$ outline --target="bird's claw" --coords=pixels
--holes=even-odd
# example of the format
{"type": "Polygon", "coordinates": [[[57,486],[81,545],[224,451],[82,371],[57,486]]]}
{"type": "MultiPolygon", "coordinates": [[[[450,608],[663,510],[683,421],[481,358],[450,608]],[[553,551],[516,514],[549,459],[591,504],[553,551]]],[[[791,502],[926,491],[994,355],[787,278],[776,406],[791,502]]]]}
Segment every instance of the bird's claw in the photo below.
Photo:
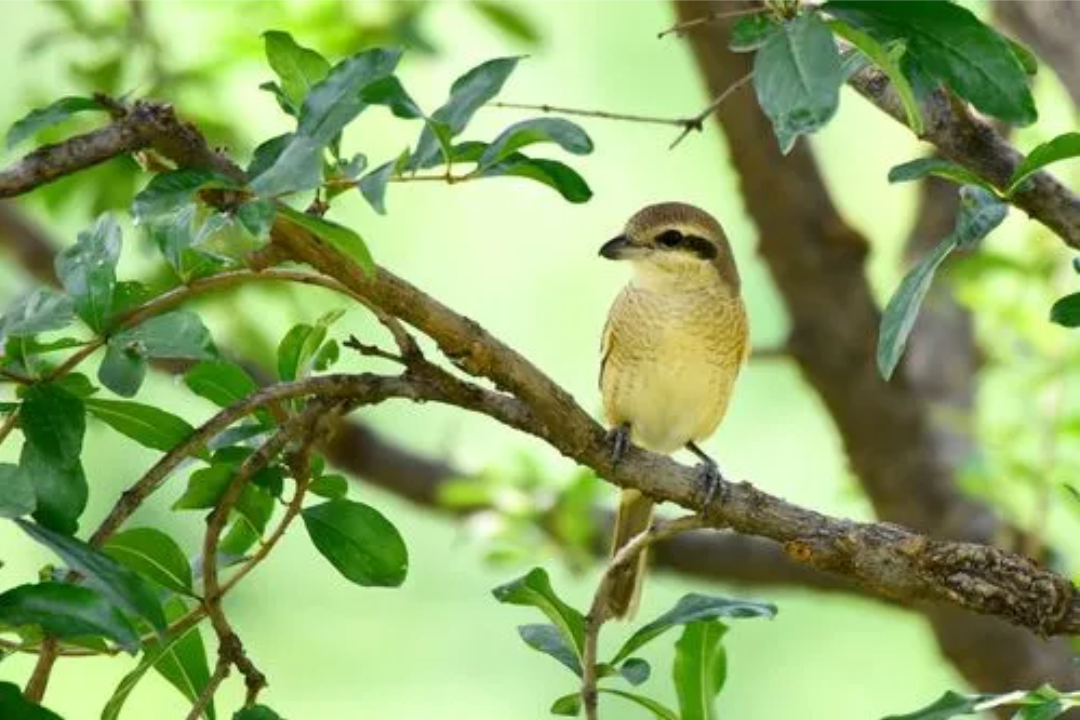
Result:
{"type": "Polygon", "coordinates": [[[718,494],[721,505],[727,501],[727,484],[717,464],[711,460],[705,460],[699,466],[699,481],[702,487],[704,498],[701,511],[706,514],[718,494]]]}
{"type": "Polygon", "coordinates": [[[611,458],[613,464],[618,464],[626,453],[630,443],[630,429],[628,425],[620,425],[608,431],[608,439],[612,446],[611,458]]]}

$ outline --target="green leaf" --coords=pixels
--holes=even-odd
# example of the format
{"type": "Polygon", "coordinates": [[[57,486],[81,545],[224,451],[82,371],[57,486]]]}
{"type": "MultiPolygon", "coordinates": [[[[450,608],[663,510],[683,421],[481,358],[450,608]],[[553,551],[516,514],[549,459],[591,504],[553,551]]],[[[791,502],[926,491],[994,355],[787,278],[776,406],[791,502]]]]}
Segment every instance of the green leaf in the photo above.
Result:
{"type": "Polygon", "coordinates": [[[922,70],[947,86],[982,112],[1015,124],[1026,125],[1037,120],[1037,111],[1028,85],[1026,72],[1006,40],[965,8],[950,2],[918,2],[901,5],[893,3],[871,3],[848,0],[834,0],[821,7],[824,11],[866,31],[882,43],[901,41],[906,45],[907,53],[922,70]]]}
{"type": "Polygon", "coordinates": [[[92,97],[67,96],[62,98],[43,108],[35,109],[13,124],[7,133],[6,144],[9,150],[43,130],[58,124],[78,113],[94,110],[105,110],[104,106],[92,97]]]}
{"type": "Polygon", "coordinates": [[[782,28],[765,12],[739,18],[732,26],[729,44],[729,49],[734,52],[751,52],[760,49],[769,38],[782,28]]]}
{"type": "Polygon", "coordinates": [[[407,548],[396,527],[376,510],[364,504],[344,499],[330,501],[303,509],[302,515],[308,534],[318,551],[343,575],[352,582],[362,586],[393,587],[401,585],[406,577],[408,566],[407,548]]]}
{"type": "Polygon", "coordinates": [[[1063,297],[1056,301],[1051,308],[1050,315],[1050,321],[1068,328],[1080,327],[1080,293],[1074,293],[1063,297]]]}
{"type": "Polygon", "coordinates": [[[437,125],[446,126],[448,139],[461,133],[477,110],[495,97],[519,61],[521,57],[505,57],[488,61],[470,70],[456,80],[451,87],[450,95],[446,103],[432,114],[433,123],[425,125],[408,168],[415,169],[424,166],[439,156],[446,138],[440,139],[437,134],[437,125]]]}
{"type": "Polygon", "coordinates": [[[790,151],[799,135],[811,133],[825,125],[834,116],[839,104],[839,91],[843,80],[839,53],[830,30],[816,13],[804,13],[784,24],[783,31],[770,36],[755,56],[753,80],[759,103],[771,122],[781,150],[785,154],[790,151]]]}
{"type": "Polygon", "coordinates": [[[944,239],[907,274],[886,307],[882,315],[877,352],[877,364],[882,377],[888,381],[899,362],[922,303],[938,267],[954,249],[971,247],[985,236],[1004,220],[1008,207],[996,196],[979,187],[967,185],[960,189],[961,200],[959,213],[954,231],[944,239]]]}
{"type": "Polygon", "coordinates": [[[7,463],[0,463],[0,518],[15,518],[32,513],[36,507],[36,498],[33,484],[28,476],[20,470],[18,466],[7,463]]]}
{"type": "Polygon", "coordinates": [[[21,295],[10,305],[0,319],[0,341],[8,337],[24,337],[39,333],[61,329],[70,325],[74,318],[74,304],[71,298],[46,287],[41,287],[21,295]]]}
{"type": "Polygon", "coordinates": [[[692,622],[686,625],[680,638],[675,645],[676,654],[673,665],[673,676],[680,708],[680,720],[717,720],[715,700],[723,685],[726,675],[726,655],[722,642],[727,627],[716,621],[692,622]]]}
{"type": "Polygon", "coordinates": [[[619,667],[618,671],[621,676],[633,685],[637,686],[647,681],[651,674],[651,668],[648,662],[640,658],[629,658],[619,667]]]}
{"type": "Polygon", "coordinates": [[[467,6],[476,11],[490,23],[510,37],[528,45],[538,45],[541,39],[540,32],[529,18],[524,14],[503,2],[492,0],[476,0],[467,6]]]}
{"type": "Polygon", "coordinates": [[[54,456],[48,454],[33,443],[28,441],[23,446],[19,461],[20,473],[32,482],[36,498],[36,507],[32,515],[38,522],[62,533],[73,534],[78,530],[78,519],[86,507],[89,490],[81,464],[77,458],[71,463],[62,463],[54,456]]]}
{"type": "Polygon", "coordinates": [[[160,632],[165,631],[166,621],[155,591],[141,577],[100,551],[77,539],[54,532],[44,527],[20,519],[14,521],[32,538],[53,550],[71,568],[77,571],[85,577],[88,585],[98,590],[113,604],[129,613],[144,619],[160,632]]]}
{"type": "Polygon", "coordinates": [[[978,711],[979,704],[996,696],[985,694],[964,695],[952,691],[948,691],[934,703],[910,714],[889,716],[883,720],[945,720],[961,715],[970,714],[978,711]]]}
{"type": "Polygon", "coordinates": [[[113,295],[116,283],[115,271],[121,247],[121,231],[114,218],[107,214],[100,217],[89,231],[80,232],[76,243],[60,252],[55,259],[55,268],[58,279],[73,300],[75,312],[89,327],[97,332],[102,331],[113,308],[113,295]]]}
{"type": "Polygon", "coordinates": [[[301,323],[290,329],[279,345],[277,356],[279,378],[284,381],[291,381],[307,376],[314,365],[314,359],[326,336],[329,327],[344,315],[344,310],[336,310],[324,314],[313,326],[301,323]]]}
{"type": "Polygon", "coordinates": [[[252,180],[268,170],[277,160],[292,141],[294,133],[286,133],[271,138],[260,144],[254,151],[246,172],[247,176],[252,180]]]}
{"type": "Polygon", "coordinates": [[[109,343],[125,349],[136,349],[140,354],[150,358],[204,360],[213,358],[215,354],[210,335],[199,316],[192,311],[178,310],[153,317],[136,326],[120,331],[110,338],[109,343]]]}
{"type": "Polygon", "coordinates": [[[361,269],[368,275],[373,275],[375,271],[375,265],[367,246],[359,234],[348,228],[328,220],[303,213],[283,205],[279,209],[280,214],[295,225],[308,231],[325,241],[348,257],[354,260],[361,269]]]}
{"type": "Polygon", "coordinates": [[[258,386],[246,371],[237,364],[221,360],[201,362],[188,371],[183,380],[193,392],[220,407],[227,407],[243,400],[258,390],[258,386]]]}
{"type": "Polygon", "coordinates": [[[144,224],[174,215],[192,201],[200,190],[212,186],[231,187],[235,185],[229,179],[208,170],[194,169],[181,169],[155,175],[143,190],[135,196],[132,208],[132,213],[137,223],[144,224]]]}
{"type": "Polygon", "coordinates": [[[298,45],[289,33],[280,31],[266,31],[263,35],[267,60],[281,81],[281,86],[285,96],[295,108],[299,108],[313,87],[324,79],[330,71],[330,63],[317,51],[298,45]]]}
{"type": "Polygon", "coordinates": [[[672,628],[694,622],[724,618],[737,619],[763,617],[771,619],[776,613],[776,607],[771,604],[714,597],[693,593],[682,596],[673,608],[639,629],[626,641],[612,660],[615,664],[628,657],[636,650],[672,628]]]}
{"type": "Polygon", "coordinates": [[[130,622],[117,607],[93,589],[55,582],[47,582],[34,585],[22,585],[0,594],[0,623],[12,626],[39,625],[46,634],[62,639],[90,636],[103,636],[112,639],[127,652],[134,654],[139,646],[139,636],[130,622]]]}
{"type": "Polygon", "coordinates": [[[580,659],[584,647],[585,619],[581,613],[561,600],[554,591],[547,572],[541,568],[535,568],[522,577],[495,588],[492,592],[497,601],[504,604],[531,606],[538,608],[551,620],[574,649],[580,659]]]}
{"type": "Polygon", "coordinates": [[[256,704],[251,706],[240,709],[233,716],[233,720],[285,720],[270,708],[261,704],[256,704]]]}
{"type": "Polygon", "coordinates": [[[515,123],[502,132],[485,150],[478,162],[479,168],[485,168],[497,164],[521,148],[531,144],[542,142],[554,142],[565,150],[578,155],[589,154],[593,149],[593,143],[587,134],[577,124],[561,118],[536,118],[515,123]]]}
{"type": "Polygon", "coordinates": [[[559,697],[555,700],[550,708],[550,713],[556,715],[573,717],[579,715],[582,709],[582,705],[580,693],[577,692],[559,697]]]}
{"type": "Polygon", "coordinates": [[[481,172],[482,177],[508,176],[521,177],[536,181],[553,188],[571,203],[584,203],[592,197],[592,191],[582,177],[573,169],[558,161],[530,158],[520,153],[515,153],[502,162],[481,172]]]}
{"type": "MultiPolygon", "coordinates": [[[[252,234],[244,223],[239,220],[238,214],[228,211],[212,212],[199,227],[190,245],[193,250],[226,264],[241,263],[255,251],[265,246],[269,226],[256,227],[256,230],[264,233],[262,237],[252,234]]],[[[268,200],[258,200],[254,202],[269,206],[274,213],[273,202],[268,200]]],[[[256,223],[263,221],[257,218],[256,223]]]]}
{"type": "Polygon", "coordinates": [[[829,27],[839,36],[851,43],[885,73],[897,94],[905,111],[908,126],[920,138],[926,130],[920,107],[912,87],[900,67],[899,60],[905,51],[903,43],[894,43],[891,49],[887,49],[877,42],[873,37],[841,20],[834,19],[827,22],[829,27]]]}
{"type": "Polygon", "coordinates": [[[344,476],[335,474],[321,476],[312,481],[308,487],[308,491],[316,495],[330,499],[336,499],[346,497],[348,490],[348,481],[344,476]]]}
{"type": "Polygon", "coordinates": [[[1048,165],[1058,161],[1080,157],[1080,132],[1069,132],[1058,136],[1047,142],[1039,145],[1033,149],[1015,171],[1009,181],[1006,193],[1011,196],[1026,179],[1036,172],[1048,165]]]}
{"type": "Polygon", "coordinates": [[[158,407],[134,402],[95,399],[87,399],[85,403],[87,411],[110,426],[115,430],[148,448],[167,452],[185,440],[194,432],[194,428],[188,422],[173,414],[158,407]]]}
{"type": "Polygon", "coordinates": [[[363,88],[360,94],[363,101],[370,105],[380,105],[388,107],[395,116],[404,119],[411,119],[424,118],[425,114],[405,89],[397,77],[393,75],[375,81],[363,88]]]}
{"type": "Polygon", "coordinates": [[[0,717],[9,718],[16,720],[64,720],[60,716],[39,705],[33,703],[25,699],[19,686],[9,682],[0,682],[0,717]]]}
{"type": "Polygon", "coordinates": [[[889,182],[893,183],[917,180],[929,175],[940,177],[962,185],[966,184],[979,186],[991,193],[997,194],[997,190],[991,183],[964,167],[939,157],[926,157],[904,163],[891,168],[888,175],[889,182]]]}
{"type": "Polygon", "coordinates": [[[352,56],[333,67],[327,76],[310,90],[301,108],[297,130],[269,168],[257,176],[251,183],[251,188],[263,198],[316,187],[321,183],[322,153],[348,123],[357,117],[367,105],[361,98],[361,91],[367,85],[392,73],[401,57],[401,51],[375,48],[352,56]]]}
{"type": "Polygon", "coordinates": [[[566,667],[576,675],[580,677],[582,673],[581,663],[574,649],[567,642],[559,628],[554,625],[546,624],[531,624],[519,626],[518,632],[523,641],[531,648],[550,656],[566,667]]]}
{"type": "Polygon", "coordinates": [[[236,469],[235,465],[227,463],[222,463],[199,469],[190,475],[186,491],[172,504],[172,509],[176,510],[193,509],[205,509],[214,507],[225,490],[236,469]]]}
{"type": "Polygon", "coordinates": [[[146,527],[121,531],[108,540],[102,551],[130,569],[168,589],[184,594],[192,594],[192,572],[186,556],[173,539],[158,529],[146,527]]]}
{"type": "Polygon", "coordinates": [[[371,171],[359,181],[358,186],[363,196],[377,213],[386,215],[385,201],[386,187],[392,176],[400,172],[409,164],[410,156],[409,152],[406,148],[396,160],[388,162],[371,171]]]}
{"type": "Polygon", "coordinates": [[[1006,36],[1002,36],[1008,44],[1014,55],[1025,71],[1030,76],[1035,76],[1038,72],[1038,60],[1034,53],[1024,45],[1017,41],[1006,36]]]}
{"type": "Polygon", "coordinates": [[[78,460],[81,453],[85,428],[85,417],[84,402],[66,390],[53,383],[38,383],[27,388],[24,394],[20,416],[21,424],[27,442],[34,445],[59,464],[69,464],[78,460]]]}
{"type": "Polygon", "coordinates": [[[314,370],[320,372],[324,372],[334,365],[340,357],[340,348],[337,342],[332,339],[323,344],[313,359],[311,365],[314,370]]]}
{"type": "Polygon", "coordinates": [[[149,237],[181,279],[187,281],[219,272],[228,263],[192,248],[198,234],[203,226],[201,219],[205,211],[192,202],[188,202],[174,212],[157,217],[146,223],[146,230],[149,237]]]}
{"type": "Polygon", "coordinates": [[[236,211],[236,218],[247,232],[255,238],[261,240],[266,240],[269,236],[277,211],[275,204],[269,200],[252,200],[241,205],[236,211]]]}
{"type": "MultiPolygon", "coordinates": [[[[624,698],[648,710],[657,720],[681,720],[676,713],[660,703],[650,698],[633,693],[610,688],[600,687],[597,691],[602,694],[608,694],[624,698]]],[[[550,710],[552,714],[567,716],[577,716],[581,710],[581,698],[579,693],[572,693],[559,698],[553,703],[550,710]]]]}
{"type": "Polygon", "coordinates": [[[99,367],[97,375],[99,381],[112,392],[123,397],[132,397],[136,395],[144,380],[147,372],[147,363],[145,354],[135,347],[124,347],[110,341],[106,347],[106,352],[99,367]]]}
{"type": "MultiPolygon", "coordinates": [[[[117,720],[127,699],[137,684],[151,668],[155,669],[173,685],[190,701],[194,702],[208,683],[210,674],[205,651],[198,625],[188,628],[185,632],[171,636],[162,643],[151,640],[144,643],[142,657],[137,667],[122,679],[102,711],[102,720],[117,720]]],[[[180,599],[173,597],[166,605],[166,614],[170,622],[176,621],[187,612],[187,607],[180,599]]],[[[216,715],[212,699],[203,714],[209,720],[214,720],[216,715]]]]}

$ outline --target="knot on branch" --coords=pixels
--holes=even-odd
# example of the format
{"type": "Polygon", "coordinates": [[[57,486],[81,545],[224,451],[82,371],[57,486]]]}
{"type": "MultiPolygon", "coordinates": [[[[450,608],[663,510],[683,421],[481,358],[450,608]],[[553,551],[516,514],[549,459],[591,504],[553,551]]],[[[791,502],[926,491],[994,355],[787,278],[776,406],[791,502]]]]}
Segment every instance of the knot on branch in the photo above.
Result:
{"type": "Polygon", "coordinates": [[[1063,630],[1074,601],[1075,588],[1069,581],[1022,556],[1006,553],[996,548],[972,544],[931,542],[921,556],[920,566],[933,582],[944,588],[954,599],[978,611],[1003,617],[1017,624],[1035,629],[1048,636],[1063,630]]]}

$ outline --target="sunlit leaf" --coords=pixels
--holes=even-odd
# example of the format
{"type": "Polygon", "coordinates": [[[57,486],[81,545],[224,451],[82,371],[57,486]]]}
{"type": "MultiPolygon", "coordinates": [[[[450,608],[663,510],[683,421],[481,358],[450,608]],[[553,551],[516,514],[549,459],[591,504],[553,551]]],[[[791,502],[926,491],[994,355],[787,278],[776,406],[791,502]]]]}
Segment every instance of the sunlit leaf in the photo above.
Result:
{"type": "Polygon", "coordinates": [[[715,699],[723,686],[726,676],[726,655],[722,642],[727,627],[716,621],[692,622],[686,625],[680,638],[675,645],[675,658],[673,666],[673,676],[680,708],[680,720],[714,720],[718,717],[715,706],[715,699]]]}
{"type": "Polygon", "coordinates": [[[585,618],[579,611],[562,601],[555,592],[546,571],[541,568],[535,568],[524,576],[496,588],[491,592],[500,603],[536,607],[544,613],[560,631],[580,658],[584,648],[585,618]]]}
{"type": "Polygon", "coordinates": [[[1080,157],[1080,132],[1069,132],[1058,136],[1049,141],[1034,148],[1025,158],[1013,174],[1008,183],[1007,194],[1012,194],[1021,186],[1026,179],[1048,165],[1060,161],[1080,157]]]}
{"type": "Polygon", "coordinates": [[[181,418],[161,408],[134,402],[97,399],[90,398],[85,401],[86,410],[93,416],[101,420],[120,433],[151,449],[167,452],[188,438],[194,431],[193,426],[181,418]]]}
{"type": "Polygon", "coordinates": [[[71,298],[46,287],[41,287],[23,294],[10,304],[0,319],[0,343],[7,337],[22,337],[64,328],[74,320],[74,304],[71,298]]]}
{"type": "Polygon", "coordinates": [[[275,30],[263,33],[266,57],[270,65],[281,81],[281,86],[284,94],[294,108],[300,108],[311,89],[325,78],[330,70],[330,63],[320,54],[314,50],[299,45],[289,33],[275,30]]]}
{"type": "Polygon", "coordinates": [[[88,111],[100,111],[105,110],[104,106],[95,99],[90,97],[68,96],[59,99],[44,108],[35,109],[13,124],[7,134],[6,143],[8,150],[13,148],[27,139],[31,138],[41,131],[64,121],[76,114],[88,111]]]}
{"type": "Polygon", "coordinates": [[[173,539],[159,529],[149,527],[133,528],[119,532],[109,539],[103,548],[104,552],[130,569],[170,590],[189,595],[192,591],[192,572],[186,556],[173,539]]]}
{"type": "Polygon", "coordinates": [[[112,215],[102,215],[90,230],[79,233],[77,242],[59,253],[54,261],[57,277],[73,301],[76,314],[95,331],[102,331],[113,308],[113,295],[116,283],[115,271],[121,247],[121,230],[112,215]]]}

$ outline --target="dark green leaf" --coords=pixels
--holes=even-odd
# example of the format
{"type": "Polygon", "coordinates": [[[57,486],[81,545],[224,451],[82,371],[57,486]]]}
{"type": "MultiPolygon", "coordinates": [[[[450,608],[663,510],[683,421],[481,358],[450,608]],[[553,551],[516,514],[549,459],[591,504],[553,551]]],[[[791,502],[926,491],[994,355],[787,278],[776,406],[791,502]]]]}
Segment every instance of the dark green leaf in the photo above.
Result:
{"type": "Polygon", "coordinates": [[[121,531],[108,540],[103,549],[106,554],[132,570],[170,590],[189,595],[192,591],[192,574],[190,566],[184,553],[172,538],[156,528],[144,527],[121,531]]]}
{"type": "Polygon", "coordinates": [[[960,189],[961,201],[955,230],[944,239],[907,274],[886,307],[882,316],[877,353],[878,370],[886,380],[890,378],[899,361],[923,300],[938,267],[955,248],[970,248],[1003,221],[1007,213],[1007,206],[997,197],[979,187],[968,185],[960,189]]]}
{"type": "Polygon", "coordinates": [[[728,48],[734,52],[751,52],[760,49],[769,38],[782,28],[766,13],[762,12],[738,19],[732,27],[728,48]]]}
{"type": "Polygon", "coordinates": [[[580,659],[584,644],[585,620],[581,613],[561,600],[552,588],[548,574],[541,568],[535,568],[524,576],[496,588],[491,592],[499,603],[537,607],[550,619],[568,641],[580,659]]]}
{"type": "Polygon", "coordinates": [[[182,169],[155,175],[144,189],[135,197],[132,208],[132,213],[138,223],[147,223],[176,213],[193,200],[199,190],[212,186],[230,187],[234,184],[226,178],[208,170],[190,169],[182,169]]]}
{"type": "Polygon", "coordinates": [[[555,700],[550,708],[550,713],[555,715],[573,717],[578,716],[582,710],[581,694],[576,692],[562,696],[555,700]]]}
{"type": "Polygon", "coordinates": [[[184,381],[193,392],[220,407],[227,407],[241,401],[258,390],[257,385],[244,369],[234,363],[219,360],[201,362],[190,370],[184,377],[184,381]]]}
{"type": "Polygon", "coordinates": [[[85,414],[83,401],[54,383],[38,383],[27,388],[24,394],[20,418],[23,431],[28,443],[33,444],[58,464],[70,464],[78,460],[81,453],[85,428],[85,414]]]}
{"type": "Polygon", "coordinates": [[[541,39],[539,31],[530,19],[524,14],[503,2],[495,0],[477,0],[467,6],[476,11],[494,26],[512,38],[529,45],[537,45],[541,39]]]}
{"type": "Polygon", "coordinates": [[[361,193],[375,211],[381,214],[386,214],[385,201],[386,187],[391,178],[409,164],[410,155],[407,149],[395,160],[388,162],[373,170],[361,179],[358,184],[361,193]]]}
{"type": "Polygon", "coordinates": [[[71,298],[46,287],[40,287],[18,297],[7,309],[0,319],[0,343],[6,337],[23,337],[49,331],[62,329],[70,324],[74,318],[74,304],[71,298]]]}
{"type": "Polygon", "coordinates": [[[480,174],[484,177],[510,176],[527,178],[549,186],[556,190],[567,200],[573,203],[584,203],[592,197],[592,191],[582,177],[571,168],[560,162],[551,160],[529,158],[520,153],[515,153],[503,162],[485,170],[480,174]]]}
{"type": "Polygon", "coordinates": [[[370,105],[380,105],[388,107],[395,116],[404,119],[414,119],[426,117],[424,112],[403,87],[399,79],[392,75],[375,81],[363,88],[360,94],[363,101],[370,105]]]}
{"type": "Polygon", "coordinates": [[[338,343],[332,339],[324,343],[312,360],[312,367],[315,371],[322,372],[326,371],[336,363],[340,357],[340,348],[338,343]]]}
{"type": "Polygon", "coordinates": [[[581,663],[574,649],[569,645],[557,626],[549,624],[529,624],[518,627],[518,632],[523,641],[531,648],[550,656],[566,667],[572,672],[580,677],[582,673],[581,663]]]}
{"type": "Polygon", "coordinates": [[[755,56],[753,80],[759,104],[771,121],[782,152],[789,153],[799,135],[811,133],[825,125],[834,116],[839,104],[839,90],[843,81],[840,58],[832,33],[816,13],[804,13],[784,24],[783,31],[770,36],[755,56]]]}
{"type": "Polygon", "coordinates": [[[269,168],[257,176],[251,183],[252,189],[265,198],[316,187],[321,183],[321,154],[346,125],[361,113],[366,106],[360,95],[365,86],[392,73],[401,56],[401,51],[378,48],[359,53],[334,66],[325,79],[315,85],[307,95],[300,112],[297,131],[269,168]]]}
{"type": "Polygon", "coordinates": [[[1080,132],[1069,132],[1058,136],[1049,141],[1034,148],[1015,171],[1009,181],[1007,193],[1011,195],[1029,177],[1049,164],[1063,160],[1080,157],[1080,132]]]}
{"type": "Polygon", "coordinates": [[[115,287],[113,301],[113,312],[114,316],[134,309],[145,304],[155,297],[156,293],[142,283],[135,281],[118,281],[115,287]]]}
{"type": "Polygon", "coordinates": [[[828,21],[829,27],[840,37],[846,40],[859,50],[887,75],[904,109],[908,125],[917,137],[921,137],[925,131],[925,127],[920,107],[912,87],[901,69],[899,61],[904,52],[905,48],[902,42],[894,42],[888,49],[880,44],[870,35],[838,19],[828,21]]]}
{"type": "Polygon", "coordinates": [[[38,525],[21,520],[14,520],[25,532],[40,543],[48,547],[64,560],[67,565],[84,576],[88,585],[98,590],[114,605],[149,622],[156,630],[163,632],[166,625],[165,617],[155,592],[141,577],[100,551],[77,539],[60,534],[38,525]]]}
{"type": "MultiPolygon", "coordinates": [[[[127,699],[137,684],[151,668],[155,668],[191,702],[196,700],[209,680],[209,670],[199,628],[195,625],[161,643],[152,640],[145,643],[143,655],[137,667],[122,679],[103,709],[100,720],[117,720],[127,699]]],[[[188,611],[186,607],[178,598],[172,598],[166,605],[166,613],[170,622],[177,620],[188,611]]],[[[215,714],[212,699],[203,715],[209,720],[214,720],[215,714]]]]}
{"type": "Polygon", "coordinates": [[[73,372],[51,381],[52,385],[76,397],[84,400],[92,396],[98,392],[98,389],[83,373],[73,372]]]}
{"type": "Polygon", "coordinates": [[[715,699],[722,687],[726,676],[726,654],[721,641],[727,628],[717,620],[688,623],[675,646],[676,653],[673,668],[673,676],[680,708],[680,720],[716,720],[715,699]]]}
{"type": "Polygon", "coordinates": [[[34,488],[30,478],[20,470],[18,466],[7,463],[0,463],[0,518],[15,518],[32,513],[36,507],[36,500],[34,488]]]}
{"type": "Polygon", "coordinates": [[[52,582],[33,585],[22,585],[0,594],[0,623],[12,626],[39,625],[46,634],[62,639],[90,636],[105,636],[115,641],[127,652],[134,654],[139,646],[139,636],[132,625],[119,609],[102,595],[90,588],[52,582]]]}
{"type": "Polygon", "coordinates": [[[215,354],[209,333],[197,314],[191,311],[179,310],[153,317],[138,325],[118,332],[110,339],[109,344],[126,349],[136,349],[146,357],[157,358],[203,360],[213,358],[215,354]]]}
{"type": "Polygon", "coordinates": [[[105,354],[99,367],[97,376],[99,381],[111,391],[123,397],[132,397],[136,395],[144,380],[147,372],[147,363],[145,354],[140,348],[130,346],[126,347],[110,341],[107,345],[105,354]]]}
{"type": "Polygon", "coordinates": [[[60,123],[78,113],[93,110],[104,110],[105,108],[95,99],[88,97],[69,96],[60,99],[43,108],[35,109],[13,124],[7,133],[6,144],[8,149],[12,149],[23,141],[32,137],[42,130],[60,123]]]}
{"type": "Polygon", "coordinates": [[[348,480],[342,475],[333,474],[320,476],[311,482],[307,490],[313,494],[330,499],[336,499],[346,497],[348,489],[348,480]]]}
{"type": "Polygon", "coordinates": [[[257,704],[237,711],[233,716],[233,720],[285,720],[274,711],[265,705],[257,704]]]}
{"type": "Polygon", "coordinates": [[[883,43],[903,41],[907,52],[921,69],[946,85],[982,112],[1012,123],[1026,125],[1037,120],[1037,113],[1027,80],[1026,72],[1007,42],[994,30],[981,22],[967,9],[950,2],[871,3],[848,0],[834,0],[823,5],[823,10],[864,30],[883,43]]]}
{"type": "Polygon", "coordinates": [[[369,250],[360,235],[348,228],[331,221],[294,210],[283,205],[279,209],[279,213],[295,225],[304,229],[324,240],[336,249],[355,261],[362,270],[369,275],[374,274],[375,266],[369,250]]]}
{"type": "Polygon", "coordinates": [[[515,123],[502,132],[485,150],[478,162],[479,168],[485,168],[497,164],[521,148],[534,143],[545,142],[556,143],[565,150],[574,154],[583,155],[591,152],[594,146],[588,135],[577,124],[561,118],[536,118],[515,123]]]}
{"type": "Polygon", "coordinates": [[[920,179],[928,175],[932,175],[950,180],[961,185],[965,184],[976,185],[996,194],[996,190],[991,183],[964,167],[939,157],[926,157],[907,162],[889,169],[888,179],[890,183],[910,181],[920,179]]]}
{"type": "Polygon", "coordinates": [[[407,548],[395,526],[376,510],[366,505],[344,499],[330,501],[304,509],[302,515],[309,536],[318,550],[341,574],[354,583],[364,586],[393,587],[401,585],[407,575],[408,563],[407,548]]]}
{"type": "Polygon", "coordinates": [[[243,204],[236,210],[236,218],[245,229],[256,239],[263,240],[268,238],[277,212],[274,202],[267,200],[253,200],[243,204]]]}
{"type": "Polygon", "coordinates": [[[76,314],[94,330],[101,333],[113,308],[113,295],[116,283],[115,271],[121,247],[121,231],[112,215],[102,215],[90,230],[79,233],[77,242],[59,253],[54,261],[57,277],[73,301],[76,314]]]}
{"type": "Polygon", "coordinates": [[[61,533],[74,534],[78,528],[78,518],[85,509],[88,498],[88,487],[83,469],[78,459],[68,464],[61,463],[55,456],[47,454],[29,441],[24,443],[20,457],[20,473],[32,482],[37,503],[32,517],[39,522],[61,533]]]}
{"type": "Polygon", "coordinates": [[[246,171],[249,178],[254,179],[274,165],[278,158],[293,139],[293,133],[286,133],[269,139],[260,144],[254,151],[251,161],[246,171]]]}
{"type": "Polygon", "coordinates": [[[1074,293],[1063,297],[1056,301],[1053,305],[1050,312],[1050,318],[1051,322],[1070,328],[1080,327],[1080,293],[1074,293]]]}
{"type": "Polygon", "coordinates": [[[283,92],[293,107],[299,108],[313,87],[324,79],[330,71],[330,63],[317,52],[297,44],[290,34],[280,31],[268,31],[263,34],[266,57],[271,67],[280,79],[283,92]]]}
{"type": "Polygon", "coordinates": [[[33,703],[25,699],[21,689],[13,683],[7,682],[0,682],[0,717],[16,720],[64,720],[60,716],[39,705],[33,703]]]}
{"type": "Polygon", "coordinates": [[[737,619],[763,617],[771,619],[777,613],[773,604],[713,597],[695,593],[691,593],[682,597],[673,608],[639,629],[626,641],[615,656],[612,662],[616,663],[628,657],[639,648],[674,627],[694,622],[724,618],[737,619]]]}
{"type": "Polygon", "coordinates": [[[618,671],[621,676],[633,685],[637,686],[645,682],[651,676],[651,668],[648,662],[640,658],[629,658],[619,667],[618,671]]]}
{"type": "MultiPolygon", "coordinates": [[[[71,337],[64,337],[51,341],[42,342],[32,337],[8,338],[3,353],[11,359],[43,354],[88,345],[89,341],[71,337]]],[[[58,385],[65,378],[61,378],[57,380],[58,385]]]]}
{"type": "Polygon", "coordinates": [[[148,448],[167,452],[189,437],[195,429],[183,419],[158,407],[134,402],[96,399],[87,399],[85,403],[87,411],[114,429],[148,448]]]}
{"type": "Polygon", "coordinates": [[[1037,58],[1031,50],[1024,45],[1009,37],[1003,36],[1018,61],[1029,76],[1037,75],[1038,71],[1038,62],[1037,58]]]}
{"type": "Polygon", "coordinates": [[[983,694],[963,695],[949,690],[940,698],[932,704],[910,714],[889,716],[882,720],[945,720],[961,715],[970,714],[976,712],[980,703],[993,698],[993,695],[983,694]]]}
{"type": "Polygon", "coordinates": [[[496,96],[519,61],[521,57],[508,57],[490,60],[472,69],[455,80],[451,88],[450,96],[445,104],[432,114],[433,123],[427,124],[422,132],[412,159],[409,163],[409,169],[415,169],[424,166],[438,157],[446,140],[461,133],[477,110],[496,96]],[[437,134],[438,124],[446,127],[448,137],[440,139],[437,134]]]}

